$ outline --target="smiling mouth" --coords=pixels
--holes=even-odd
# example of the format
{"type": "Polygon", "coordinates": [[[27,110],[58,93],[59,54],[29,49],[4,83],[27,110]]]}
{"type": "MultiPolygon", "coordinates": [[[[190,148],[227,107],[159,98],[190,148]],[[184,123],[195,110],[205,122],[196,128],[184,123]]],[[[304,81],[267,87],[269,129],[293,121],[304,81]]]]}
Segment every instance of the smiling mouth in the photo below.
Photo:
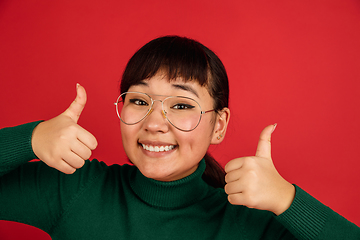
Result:
{"type": "Polygon", "coordinates": [[[142,149],[152,152],[167,152],[172,150],[177,147],[176,146],[176,145],[159,146],[155,146],[143,144],[140,145],[144,148],[142,149]]]}

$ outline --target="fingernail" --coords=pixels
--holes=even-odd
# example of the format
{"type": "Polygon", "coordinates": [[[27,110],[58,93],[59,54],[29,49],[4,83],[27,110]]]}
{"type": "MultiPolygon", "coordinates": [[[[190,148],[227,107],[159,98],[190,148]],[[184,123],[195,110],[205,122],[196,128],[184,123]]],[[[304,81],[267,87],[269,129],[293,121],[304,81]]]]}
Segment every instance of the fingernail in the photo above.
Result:
{"type": "Polygon", "coordinates": [[[80,85],[78,82],[76,85],[77,90],[80,85]]]}
{"type": "Polygon", "coordinates": [[[273,126],[272,134],[274,132],[277,126],[277,124],[276,122],[273,126]]]}

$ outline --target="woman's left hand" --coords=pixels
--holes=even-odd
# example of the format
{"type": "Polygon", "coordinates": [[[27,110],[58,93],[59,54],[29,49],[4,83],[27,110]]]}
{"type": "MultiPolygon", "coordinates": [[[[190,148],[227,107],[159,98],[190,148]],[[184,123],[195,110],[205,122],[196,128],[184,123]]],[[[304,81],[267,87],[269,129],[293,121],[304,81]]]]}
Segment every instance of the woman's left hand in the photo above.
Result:
{"type": "Polygon", "coordinates": [[[289,208],[295,196],[295,190],[294,186],[285,180],[277,171],[273,163],[271,156],[271,135],[277,125],[269,125],[261,133],[257,149],[256,156],[244,157],[231,160],[225,167],[226,175],[225,179],[226,183],[225,190],[228,195],[228,201],[232,204],[237,205],[241,205],[262,210],[267,210],[279,215],[289,208]]]}

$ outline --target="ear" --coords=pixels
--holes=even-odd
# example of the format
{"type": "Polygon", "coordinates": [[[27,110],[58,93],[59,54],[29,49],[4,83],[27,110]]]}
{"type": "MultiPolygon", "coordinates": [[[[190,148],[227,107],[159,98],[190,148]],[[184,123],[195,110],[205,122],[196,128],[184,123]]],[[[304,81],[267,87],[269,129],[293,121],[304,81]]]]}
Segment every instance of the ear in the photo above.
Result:
{"type": "Polygon", "coordinates": [[[230,118],[230,111],[228,108],[224,108],[217,114],[216,118],[216,122],[214,128],[212,137],[211,144],[218,144],[222,142],[225,136],[227,128],[230,118]]]}

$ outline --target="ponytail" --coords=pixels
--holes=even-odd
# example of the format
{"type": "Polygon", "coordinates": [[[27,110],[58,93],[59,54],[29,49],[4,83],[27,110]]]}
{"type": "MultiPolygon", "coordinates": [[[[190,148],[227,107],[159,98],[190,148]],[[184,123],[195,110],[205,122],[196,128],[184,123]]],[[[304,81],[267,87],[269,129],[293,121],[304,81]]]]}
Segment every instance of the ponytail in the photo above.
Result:
{"type": "Polygon", "coordinates": [[[202,179],[209,185],[215,188],[224,188],[226,184],[225,179],[225,172],[221,165],[208,153],[204,156],[204,157],[206,165],[206,168],[202,176],[202,179]]]}

